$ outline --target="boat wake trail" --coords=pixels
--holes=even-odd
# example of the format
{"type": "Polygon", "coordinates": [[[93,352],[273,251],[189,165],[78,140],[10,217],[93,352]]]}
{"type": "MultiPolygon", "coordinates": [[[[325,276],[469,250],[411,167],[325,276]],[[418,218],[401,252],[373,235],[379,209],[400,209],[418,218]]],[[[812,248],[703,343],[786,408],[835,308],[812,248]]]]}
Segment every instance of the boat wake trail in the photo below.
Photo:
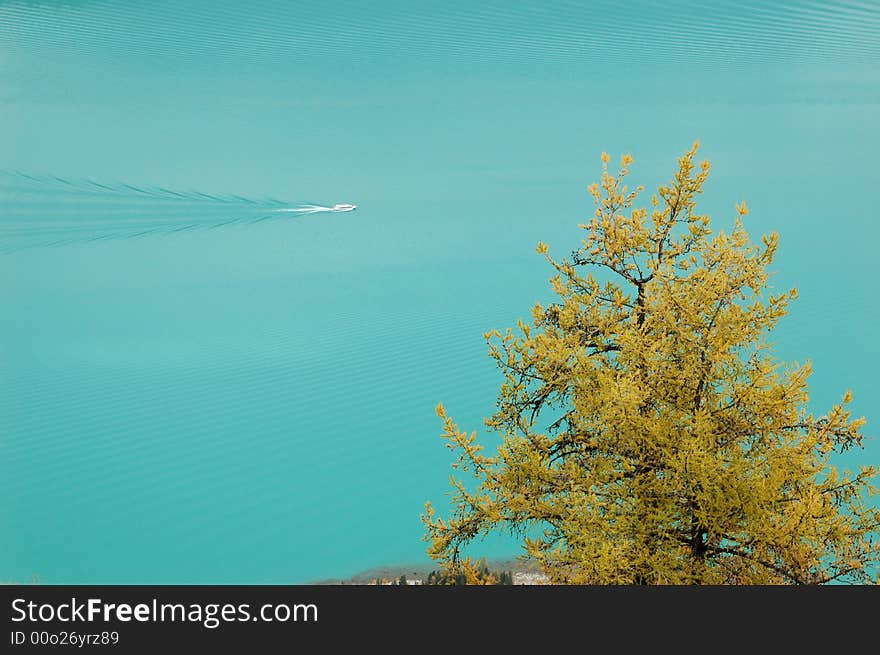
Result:
{"type": "Polygon", "coordinates": [[[34,175],[17,171],[0,171],[0,254],[38,247],[64,246],[68,244],[172,234],[269,221],[289,220],[293,216],[353,211],[357,206],[345,204],[329,205],[311,202],[294,202],[271,198],[251,198],[237,195],[217,194],[128,184],[100,182],[88,179],[70,179],[46,175],[34,175]]]}

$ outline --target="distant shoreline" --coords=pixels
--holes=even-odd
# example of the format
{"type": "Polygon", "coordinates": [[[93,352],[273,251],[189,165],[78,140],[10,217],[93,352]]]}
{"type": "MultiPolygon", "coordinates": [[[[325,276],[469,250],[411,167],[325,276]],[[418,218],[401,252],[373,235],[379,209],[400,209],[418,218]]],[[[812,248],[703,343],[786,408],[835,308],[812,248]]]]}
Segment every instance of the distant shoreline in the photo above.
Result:
{"type": "MultiPolygon", "coordinates": [[[[408,581],[419,580],[424,581],[432,571],[439,571],[439,564],[429,564],[391,565],[370,568],[346,578],[328,578],[314,581],[309,584],[324,585],[342,585],[351,584],[355,585],[374,584],[376,580],[395,581],[404,575],[408,581]]],[[[515,575],[519,574],[519,579],[531,580],[542,577],[538,566],[535,562],[509,558],[507,559],[487,559],[486,564],[493,573],[505,571],[515,575]]],[[[529,581],[518,584],[532,584],[537,583],[529,581]]]]}

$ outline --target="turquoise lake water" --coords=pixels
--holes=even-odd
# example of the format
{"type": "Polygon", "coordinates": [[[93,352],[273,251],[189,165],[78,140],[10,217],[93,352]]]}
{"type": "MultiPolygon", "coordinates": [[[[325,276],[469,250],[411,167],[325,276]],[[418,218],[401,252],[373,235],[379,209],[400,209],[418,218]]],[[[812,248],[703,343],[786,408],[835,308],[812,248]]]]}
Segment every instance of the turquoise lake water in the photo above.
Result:
{"type": "MultiPolygon", "coordinates": [[[[880,7],[874,2],[564,2],[108,2],[0,1],[0,256],[0,580],[54,583],[296,583],[347,575],[378,565],[426,562],[419,514],[427,498],[442,508],[450,471],[433,408],[440,400],[467,430],[492,411],[500,378],[485,355],[484,330],[512,325],[548,293],[549,271],[533,248],[542,239],[558,254],[576,247],[579,223],[592,210],[584,187],[599,176],[599,152],[634,154],[631,179],[650,189],[667,180],[679,155],[698,137],[714,169],[702,204],[722,227],[730,222],[735,202],[747,200],[751,233],[776,230],[782,237],[773,286],[798,286],[801,296],[775,334],[780,359],[813,361],[812,401],[821,412],[850,387],[868,435],[878,435],[880,393],[874,379],[880,358],[876,273],[880,79],[880,7]],[[264,217],[272,207],[357,203],[357,212],[264,217]],[[157,233],[136,229],[164,219],[157,233]]],[[[872,436],[848,463],[880,462],[880,442],[872,436]]],[[[502,539],[483,544],[477,555],[506,556],[517,551],[502,539]]]]}

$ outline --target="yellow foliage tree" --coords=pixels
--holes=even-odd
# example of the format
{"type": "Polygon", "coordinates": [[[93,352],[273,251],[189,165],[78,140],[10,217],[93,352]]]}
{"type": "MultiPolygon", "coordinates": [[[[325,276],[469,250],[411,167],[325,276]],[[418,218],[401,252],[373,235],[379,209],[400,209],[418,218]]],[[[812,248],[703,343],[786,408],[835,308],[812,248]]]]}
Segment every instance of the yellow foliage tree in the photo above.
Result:
{"type": "Polygon", "coordinates": [[[767,292],[768,268],[777,249],[778,235],[772,232],[753,245],[743,227],[746,205],[739,203],[731,232],[712,232],[708,215],[697,214],[695,201],[709,174],[708,161],[695,165],[697,142],[679,160],[672,182],[659,188],[648,209],[634,206],[642,187],[630,191],[623,183],[633,158],[624,154],[618,174],[608,173],[609,155],[602,153],[602,181],[587,187],[596,207],[579,248],[567,258],[554,260],[542,242],[537,249],[557,271],[551,285],[558,299],[548,306],[534,305],[531,325],[519,321],[518,332],[488,332],[489,353],[504,373],[495,413],[483,422],[503,440],[494,456],[485,456],[473,433],[462,432],[439,404],[445,442],[458,456],[453,466],[476,477],[471,485],[453,477],[452,516],[442,519],[428,502],[423,516],[429,555],[449,572],[472,569],[462,550],[473,540],[495,530],[508,529],[521,536],[525,553],[536,560],[552,582],[600,584],[811,584],[872,581],[880,555],[877,539],[880,511],[871,502],[876,466],[840,472],[831,464],[832,455],[861,445],[863,419],[850,418],[848,393],[826,415],[815,417],[807,411],[809,365],[785,367],[774,361],[765,338],[797,294],[794,289],[776,294],[767,292]]]}

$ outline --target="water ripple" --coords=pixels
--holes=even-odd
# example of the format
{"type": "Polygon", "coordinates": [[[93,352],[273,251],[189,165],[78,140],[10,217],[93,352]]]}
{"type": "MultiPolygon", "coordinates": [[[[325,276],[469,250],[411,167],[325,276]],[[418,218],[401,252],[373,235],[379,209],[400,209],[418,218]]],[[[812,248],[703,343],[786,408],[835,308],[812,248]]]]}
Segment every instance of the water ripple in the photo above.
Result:
{"type": "Polygon", "coordinates": [[[186,231],[215,228],[231,225],[248,225],[265,221],[280,221],[330,210],[325,204],[301,201],[284,201],[273,198],[251,198],[230,194],[215,194],[191,190],[173,190],[162,187],[151,187],[121,182],[109,183],[86,179],[69,179],[51,175],[37,176],[26,172],[0,172],[0,254],[38,247],[49,247],[122,238],[133,238],[151,235],[170,235],[186,231]]]}

